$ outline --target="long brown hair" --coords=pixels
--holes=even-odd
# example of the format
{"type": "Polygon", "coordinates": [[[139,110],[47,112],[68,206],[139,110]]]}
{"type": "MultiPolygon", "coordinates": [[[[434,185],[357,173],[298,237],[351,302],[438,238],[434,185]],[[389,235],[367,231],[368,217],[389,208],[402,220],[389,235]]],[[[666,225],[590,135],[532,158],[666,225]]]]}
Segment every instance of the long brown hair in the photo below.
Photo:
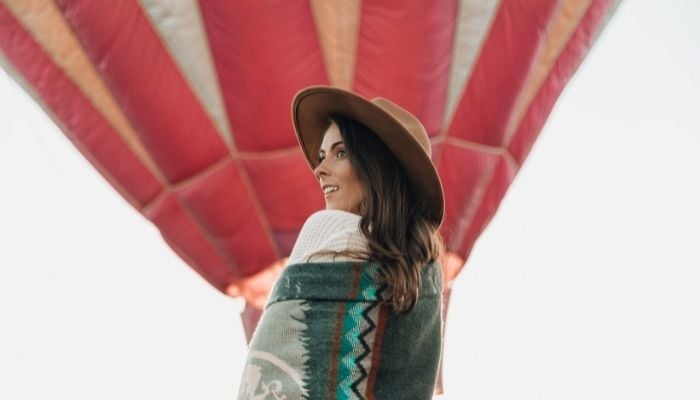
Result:
{"type": "Polygon", "coordinates": [[[365,256],[368,260],[379,264],[379,283],[385,285],[389,296],[384,298],[398,313],[407,313],[413,310],[418,300],[422,267],[437,260],[444,248],[436,226],[428,217],[427,203],[415,195],[403,167],[382,140],[368,128],[356,120],[336,114],[330,116],[329,124],[334,123],[338,126],[346,148],[351,165],[366,189],[366,196],[361,205],[360,230],[368,241],[368,252],[365,256]]]}

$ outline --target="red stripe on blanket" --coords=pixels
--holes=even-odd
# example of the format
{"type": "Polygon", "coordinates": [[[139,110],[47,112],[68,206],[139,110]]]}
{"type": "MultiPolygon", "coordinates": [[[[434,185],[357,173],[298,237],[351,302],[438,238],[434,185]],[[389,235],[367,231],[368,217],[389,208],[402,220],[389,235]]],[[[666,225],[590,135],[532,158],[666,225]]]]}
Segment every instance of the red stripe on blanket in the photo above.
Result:
{"type": "Polygon", "coordinates": [[[343,318],[345,311],[345,303],[339,301],[335,321],[335,327],[333,335],[333,342],[330,361],[329,372],[328,387],[327,391],[328,395],[335,394],[335,387],[337,383],[337,378],[338,366],[337,362],[340,344],[340,337],[342,333],[343,318]]]}
{"type": "Polygon", "coordinates": [[[382,341],[388,317],[390,305],[383,303],[380,304],[378,319],[372,351],[371,367],[366,388],[366,396],[367,400],[375,400],[374,386],[380,362],[380,356],[382,341]]]}
{"type": "MultiPolygon", "coordinates": [[[[343,334],[343,328],[345,316],[345,302],[339,302],[335,319],[332,349],[330,359],[328,386],[327,395],[331,398],[335,398],[338,373],[339,352],[340,348],[341,337],[343,334]]],[[[361,269],[361,265],[358,263],[353,263],[353,275],[351,288],[349,296],[351,298],[356,295],[359,287],[361,269]]]]}
{"type": "Polygon", "coordinates": [[[355,262],[354,264],[353,262],[353,280],[351,288],[351,291],[349,295],[350,298],[355,298],[357,294],[359,286],[360,279],[361,273],[361,268],[362,268],[360,263],[355,262]]]}

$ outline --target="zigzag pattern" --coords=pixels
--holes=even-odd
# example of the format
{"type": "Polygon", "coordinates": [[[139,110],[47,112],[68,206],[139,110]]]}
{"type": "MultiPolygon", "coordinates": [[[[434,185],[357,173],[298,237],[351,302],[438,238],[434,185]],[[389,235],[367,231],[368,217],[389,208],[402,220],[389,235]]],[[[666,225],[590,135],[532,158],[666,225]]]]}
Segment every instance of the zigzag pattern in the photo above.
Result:
{"type": "Polygon", "coordinates": [[[371,353],[371,348],[365,340],[366,335],[377,327],[375,323],[369,316],[369,313],[380,304],[380,300],[371,303],[369,307],[362,311],[362,316],[368,324],[368,326],[360,335],[358,339],[363,348],[363,352],[355,359],[355,363],[360,372],[360,376],[352,383],[351,388],[354,394],[361,399],[365,399],[364,395],[359,392],[357,388],[361,383],[364,380],[368,377],[368,373],[362,365],[361,362],[365,358],[371,353]]]}
{"type": "MultiPolygon", "coordinates": [[[[343,338],[341,364],[343,371],[339,371],[342,377],[338,385],[338,389],[343,398],[351,398],[366,399],[359,389],[359,385],[369,376],[368,372],[361,363],[371,352],[371,346],[366,339],[368,334],[376,329],[376,323],[368,314],[379,305],[382,300],[377,300],[366,305],[362,302],[358,302],[347,311],[345,322],[345,331],[343,338]],[[364,320],[368,326],[361,332],[359,331],[364,320]],[[359,375],[354,378],[352,374],[359,375]]],[[[360,289],[364,298],[382,298],[377,297],[381,290],[373,284],[369,284],[360,289]]]]}
{"type": "Polygon", "coordinates": [[[354,352],[357,347],[359,335],[360,323],[360,319],[362,304],[359,302],[351,308],[346,316],[345,325],[346,327],[350,321],[350,328],[343,335],[344,340],[342,345],[343,355],[341,359],[341,363],[345,368],[342,379],[339,383],[339,387],[346,399],[352,398],[351,393],[352,373],[356,366],[354,352]]]}

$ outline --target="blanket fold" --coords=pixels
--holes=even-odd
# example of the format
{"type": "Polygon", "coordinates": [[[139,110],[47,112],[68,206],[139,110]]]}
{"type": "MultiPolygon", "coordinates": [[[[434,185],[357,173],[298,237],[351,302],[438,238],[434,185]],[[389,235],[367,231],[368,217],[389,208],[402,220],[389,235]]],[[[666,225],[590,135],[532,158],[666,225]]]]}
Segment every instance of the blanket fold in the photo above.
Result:
{"type": "MultiPolygon", "coordinates": [[[[266,309],[270,304],[280,301],[294,299],[351,301],[374,301],[379,299],[377,295],[378,288],[375,283],[378,270],[375,266],[371,266],[364,263],[340,262],[323,262],[319,263],[300,263],[287,266],[275,285],[270,295],[266,309]],[[356,285],[370,290],[356,291],[356,285]]],[[[421,274],[423,283],[420,289],[420,296],[435,296],[440,295],[442,288],[440,269],[428,265],[421,274]]]]}

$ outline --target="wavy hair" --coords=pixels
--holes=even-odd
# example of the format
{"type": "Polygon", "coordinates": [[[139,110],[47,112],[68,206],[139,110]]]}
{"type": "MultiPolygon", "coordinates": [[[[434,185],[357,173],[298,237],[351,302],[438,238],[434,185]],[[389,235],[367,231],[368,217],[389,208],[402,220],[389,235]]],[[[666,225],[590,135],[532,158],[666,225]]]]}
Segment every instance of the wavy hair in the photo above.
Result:
{"type": "Polygon", "coordinates": [[[338,126],[348,154],[348,158],[356,174],[366,189],[366,196],[360,204],[360,230],[368,241],[368,253],[361,255],[370,261],[379,263],[379,284],[386,287],[388,294],[384,298],[396,312],[407,313],[413,310],[417,302],[421,285],[421,271],[424,266],[436,261],[443,254],[444,246],[437,230],[438,226],[428,218],[428,203],[415,194],[407,175],[398,160],[380,138],[364,125],[353,119],[333,113],[328,122],[329,127],[333,122],[338,126]]]}

